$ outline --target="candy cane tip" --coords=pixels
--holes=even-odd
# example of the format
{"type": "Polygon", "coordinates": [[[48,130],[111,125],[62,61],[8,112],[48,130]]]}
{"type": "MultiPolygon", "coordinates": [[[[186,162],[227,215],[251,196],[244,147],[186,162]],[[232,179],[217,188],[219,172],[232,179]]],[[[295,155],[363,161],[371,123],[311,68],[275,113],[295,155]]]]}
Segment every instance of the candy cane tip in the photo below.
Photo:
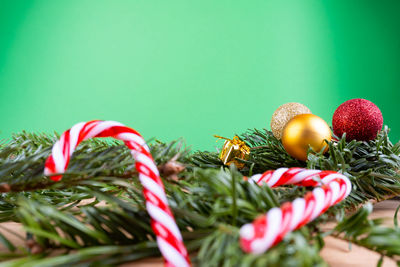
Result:
{"type": "Polygon", "coordinates": [[[250,239],[254,238],[254,229],[252,225],[250,224],[246,224],[242,226],[239,233],[240,233],[240,237],[246,239],[250,239]]]}
{"type": "Polygon", "coordinates": [[[251,241],[246,239],[240,238],[240,246],[242,250],[246,253],[250,253],[251,251],[251,241]]]}
{"type": "Polygon", "coordinates": [[[60,181],[62,179],[62,175],[54,175],[56,176],[52,176],[49,178],[55,182],[60,181]]]}
{"type": "Polygon", "coordinates": [[[248,180],[251,180],[255,182],[256,183],[259,181],[262,175],[263,174],[258,174],[251,176],[252,177],[248,180]]]}
{"type": "Polygon", "coordinates": [[[46,166],[44,170],[44,175],[47,176],[51,176],[51,172],[46,166]]]}

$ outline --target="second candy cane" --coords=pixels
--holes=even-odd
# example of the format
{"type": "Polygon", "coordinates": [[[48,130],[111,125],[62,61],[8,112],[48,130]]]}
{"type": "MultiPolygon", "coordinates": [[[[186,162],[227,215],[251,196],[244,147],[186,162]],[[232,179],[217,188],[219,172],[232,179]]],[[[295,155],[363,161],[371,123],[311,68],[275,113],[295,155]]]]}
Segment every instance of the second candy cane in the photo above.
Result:
{"type": "Polygon", "coordinates": [[[298,198],[291,202],[284,203],[281,207],[271,209],[264,215],[262,215],[249,224],[242,226],[240,230],[240,240],[242,249],[246,252],[250,253],[259,254],[264,252],[282,240],[286,234],[297,229],[310,222],[323,213],[330,207],[345,199],[351,193],[351,182],[347,177],[339,173],[331,171],[310,170],[301,168],[281,168],[274,171],[268,171],[263,174],[258,174],[249,178],[249,182],[255,182],[260,185],[264,183],[271,187],[290,184],[295,184],[301,186],[311,186],[316,187],[313,191],[306,194],[304,198],[298,198]]]}

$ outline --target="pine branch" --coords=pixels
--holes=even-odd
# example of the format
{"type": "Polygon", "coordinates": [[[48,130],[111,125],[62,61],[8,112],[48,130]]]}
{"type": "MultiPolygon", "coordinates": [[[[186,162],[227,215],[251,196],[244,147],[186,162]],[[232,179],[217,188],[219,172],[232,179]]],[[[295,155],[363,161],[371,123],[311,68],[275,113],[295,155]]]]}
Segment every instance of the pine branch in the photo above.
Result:
{"type": "MultiPolygon", "coordinates": [[[[266,130],[262,131],[255,129],[241,135],[241,139],[247,143],[251,148],[250,158],[247,160],[236,159],[246,164],[241,171],[242,174],[247,175],[254,173],[261,173],[267,170],[283,167],[306,167],[312,169],[331,170],[341,172],[350,178],[353,184],[354,189],[349,198],[346,199],[346,204],[349,208],[353,208],[371,199],[379,200],[386,199],[388,195],[393,196],[400,194],[400,141],[394,145],[390,142],[388,135],[389,130],[386,125],[377,138],[378,139],[368,142],[358,142],[356,141],[346,142],[345,135],[340,138],[334,136],[337,141],[333,141],[329,143],[329,152],[324,155],[310,150],[307,163],[301,162],[291,157],[284,149],[282,143],[273,136],[272,132],[266,130]]],[[[199,152],[193,155],[192,160],[193,164],[200,167],[223,167],[222,163],[219,159],[217,153],[199,152]]]]}
{"type": "MultiPolygon", "coordinates": [[[[49,155],[53,144],[57,140],[44,135],[38,135],[23,133],[15,136],[11,141],[0,150],[0,192],[6,192],[31,191],[53,187],[55,183],[43,175],[44,162],[49,155]]],[[[134,167],[134,161],[128,149],[121,142],[105,138],[107,139],[94,139],[83,142],[74,153],[63,179],[69,181],[66,187],[73,185],[91,177],[98,177],[105,176],[125,178],[131,178],[138,175],[134,167]]],[[[186,148],[182,140],[177,140],[167,144],[159,142],[154,143],[151,148],[154,158],[158,166],[161,166],[173,158],[177,161],[187,162],[190,150],[186,148]]],[[[56,189],[63,189],[60,183],[56,189]]]]}
{"type": "MultiPolygon", "coordinates": [[[[400,193],[399,169],[400,165],[400,143],[393,145],[389,140],[387,127],[376,140],[369,142],[346,142],[343,136],[338,142],[331,142],[329,153],[325,155],[310,153],[307,164],[294,159],[285,152],[282,144],[267,131],[253,130],[241,136],[253,148],[249,160],[244,161],[246,167],[239,172],[234,168],[224,168],[216,153],[200,152],[192,154],[181,139],[167,144],[157,141],[151,144],[151,152],[158,166],[162,166],[174,159],[185,165],[186,169],[179,174],[179,179],[163,179],[168,200],[189,251],[199,251],[191,257],[198,266],[261,266],[326,265],[318,253],[323,245],[322,236],[331,233],[323,233],[317,226],[334,218],[344,218],[345,209],[356,208],[367,200],[381,200],[400,193]],[[353,191],[345,202],[333,207],[313,222],[289,235],[279,244],[263,255],[248,255],[243,253],[239,246],[238,227],[272,208],[304,195],[308,188],[293,186],[286,186],[273,189],[244,181],[242,176],[280,167],[307,166],[307,167],[340,171],[349,176],[353,184],[353,191]]],[[[58,266],[67,265],[88,266],[92,264],[116,264],[158,254],[146,211],[133,160],[128,150],[118,141],[96,139],[87,141],[78,147],[62,180],[56,184],[43,175],[44,163],[56,138],[46,136],[23,133],[14,136],[12,140],[0,145],[0,197],[0,222],[13,221],[20,222],[29,233],[27,238],[28,250],[17,248],[0,233],[0,242],[10,249],[10,253],[0,254],[0,259],[6,260],[16,256],[17,261],[8,261],[6,266],[58,266]],[[65,254],[50,258],[46,257],[54,249],[63,250],[65,254]]],[[[344,220],[337,228],[335,234],[346,233],[347,238],[360,245],[389,256],[398,255],[396,250],[387,248],[393,241],[385,243],[384,237],[397,236],[397,229],[381,231],[376,222],[366,222],[364,217],[353,216],[344,220]],[[370,238],[366,239],[349,226],[359,223],[370,238]]]]}
{"type": "MultiPolygon", "coordinates": [[[[391,257],[396,256],[400,256],[400,230],[397,225],[397,216],[398,208],[396,212],[394,219],[396,223],[394,228],[391,228],[382,226],[382,219],[369,220],[368,217],[372,210],[372,205],[368,203],[354,214],[340,222],[334,229],[334,235],[339,236],[343,239],[347,240],[360,246],[362,246],[375,251],[385,256],[391,257]],[[344,234],[344,236],[340,236],[340,234],[344,234]]],[[[400,262],[397,257],[397,262],[399,265],[400,262]]]]}

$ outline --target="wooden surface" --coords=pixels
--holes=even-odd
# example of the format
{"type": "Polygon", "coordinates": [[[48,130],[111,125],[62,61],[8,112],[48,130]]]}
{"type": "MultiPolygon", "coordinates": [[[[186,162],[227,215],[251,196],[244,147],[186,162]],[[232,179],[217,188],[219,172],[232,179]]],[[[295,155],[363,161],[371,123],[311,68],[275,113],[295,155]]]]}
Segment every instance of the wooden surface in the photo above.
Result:
{"type": "MultiPolygon", "coordinates": [[[[321,250],[321,255],[330,265],[335,267],[344,266],[376,266],[380,256],[379,254],[358,246],[352,244],[350,249],[348,242],[328,236],[325,240],[325,247],[321,250]]],[[[396,209],[400,202],[392,200],[388,200],[374,205],[374,210],[370,217],[371,219],[378,218],[384,218],[384,224],[391,227],[394,225],[393,217],[396,209]]],[[[398,265],[392,259],[385,257],[382,266],[389,267],[398,265]]]]}
{"type": "MultiPolygon", "coordinates": [[[[380,258],[379,254],[353,244],[349,248],[349,243],[345,241],[331,237],[325,237],[325,246],[321,252],[321,256],[329,263],[329,265],[334,267],[349,266],[353,267],[358,266],[362,267],[375,266],[380,258]]],[[[400,203],[399,201],[389,200],[374,205],[374,210],[370,217],[371,218],[385,218],[384,224],[388,226],[394,226],[393,217],[395,210],[400,203]]],[[[19,246],[23,246],[24,242],[11,233],[10,230],[24,235],[24,232],[20,224],[16,223],[2,223],[0,230],[10,241],[19,246]]],[[[135,262],[123,264],[122,267],[129,267],[133,266],[138,267],[159,267],[163,266],[163,262],[161,258],[151,258],[135,262]]],[[[395,262],[389,258],[385,258],[382,266],[386,267],[397,266],[395,262]]],[[[335,224],[328,224],[324,227],[328,229],[333,227],[335,224]]],[[[0,252],[5,252],[7,251],[4,247],[0,247],[0,252]]]]}

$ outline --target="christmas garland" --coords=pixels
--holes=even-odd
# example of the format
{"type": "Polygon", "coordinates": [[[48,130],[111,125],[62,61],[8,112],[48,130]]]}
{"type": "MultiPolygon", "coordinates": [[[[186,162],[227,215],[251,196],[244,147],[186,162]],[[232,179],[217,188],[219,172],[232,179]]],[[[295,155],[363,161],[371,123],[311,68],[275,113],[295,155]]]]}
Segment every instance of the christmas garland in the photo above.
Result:
{"type": "MultiPolygon", "coordinates": [[[[251,149],[248,157],[234,159],[243,164],[239,171],[233,163],[228,169],[220,159],[220,153],[204,152],[191,153],[181,140],[169,143],[153,142],[150,146],[150,151],[160,172],[170,207],[194,265],[205,266],[243,266],[326,265],[319,254],[325,235],[333,235],[395,259],[400,255],[400,229],[381,226],[379,221],[367,219],[372,209],[370,204],[362,206],[369,201],[380,201],[400,194],[400,143],[393,145],[389,139],[387,126],[374,139],[369,141],[346,141],[346,136],[333,136],[336,140],[328,142],[328,153],[308,151],[308,158],[306,162],[298,160],[289,155],[280,140],[267,130],[252,130],[237,137],[251,149]],[[353,189],[345,200],[330,208],[326,212],[298,230],[281,237],[282,241],[264,253],[247,254],[240,245],[240,227],[287,202],[303,197],[308,190],[304,186],[288,185],[271,188],[266,184],[249,182],[249,178],[266,170],[290,167],[336,171],[349,178],[353,189]],[[334,230],[326,232],[319,226],[326,221],[338,221],[334,230]]],[[[6,238],[0,224],[0,241],[10,252],[0,254],[4,266],[15,266],[110,265],[160,255],[147,211],[146,202],[142,195],[139,174],[129,150],[120,141],[96,139],[88,140],[77,146],[61,181],[54,182],[43,174],[44,164],[58,138],[22,132],[0,147],[0,222],[20,222],[28,234],[24,236],[16,235],[25,240],[26,248],[17,247],[6,238]]]]}

